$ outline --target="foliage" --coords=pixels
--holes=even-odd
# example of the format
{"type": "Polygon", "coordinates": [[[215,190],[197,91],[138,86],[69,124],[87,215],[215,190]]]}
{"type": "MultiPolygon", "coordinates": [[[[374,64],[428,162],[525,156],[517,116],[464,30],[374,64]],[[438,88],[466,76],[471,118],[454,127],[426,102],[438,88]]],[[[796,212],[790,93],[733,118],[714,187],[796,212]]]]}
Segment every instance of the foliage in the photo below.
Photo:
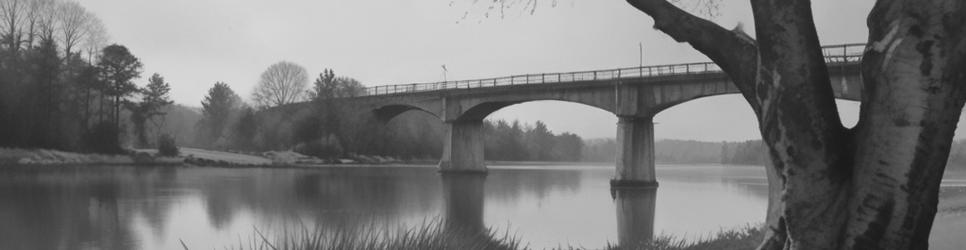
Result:
{"type": "Polygon", "coordinates": [[[119,132],[114,124],[108,121],[101,121],[96,124],[84,137],[85,144],[84,149],[87,151],[96,153],[111,154],[121,153],[123,150],[120,145],[118,136],[119,132]]]}
{"type": "Polygon", "coordinates": [[[210,146],[214,145],[220,140],[224,139],[225,135],[223,134],[230,121],[230,116],[241,104],[241,100],[227,84],[222,82],[216,82],[213,87],[209,89],[208,94],[202,102],[202,119],[198,122],[197,127],[201,134],[198,138],[200,145],[210,146]]]}
{"type": "MultiPolygon", "coordinates": [[[[107,97],[111,90],[107,76],[98,65],[80,59],[74,52],[75,46],[82,46],[89,51],[91,59],[109,50],[103,50],[106,33],[97,17],[75,2],[55,1],[0,1],[0,37],[2,41],[0,45],[0,146],[51,148],[82,151],[89,150],[108,152],[119,151],[119,142],[111,143],[100,141],[106,138],[120,138],[120,136],[103,134],[110,131],[118,133],[123,131],[117,128],[109,129],[104,127],[111,109],[105,108],[112,103],[107,97]],[[96,149],[84,149],[89,145],[96,145],[96,149]],[[91,138],[96,134],[101,138],[91,138]]],[[[99,57],[114,58],[110,56],[99,57]]]]}
{"type": "Polygon", "coordinates": [[[168,134],[164,134],[159,137],[158,147],[158,151],[161,156],[167,156],[171,157],[178,156],[180,153],[178,148],[174,137],[168,134]]]}
{"type": "MultiPolygon", "coordinates": [[[[754,140],[742,142],[710,142],[687,140],[666,140],[655,141],[655,158],[658,163],[693,164],[725,164],[748,165],[758,165],[763,166],[769,163],[765,146],[761,140],[754,140]]],[[[586,145],[583,149],[583,161],[598,162],[611,162],[615,161],[617,147],[615,138],[595,139],[586,141],[586,145]]]]}
{"type": "MultiPolygon", "coordinates": [[[[365,226],[358,228],[349,228],[341,227],[333,228],[320,224],[311,229],[304,227],[298,230],[277,232],[267,235],[257,229],[246,243],[240,243],[226,249],[273,249],[296,250],[337,249],[514,249],[530,249],[524,242],[508,233],[501,233],[493,229],[474,230],[435,220],[414,227],[395,230],[376,228],[372,226],[365,226]]],[[[721,231],[706,238],[694,241],[665,235],[632,245],[625,246],[609,244],[603,249],[614,250],[636,249],[649,250],[735,250],[754,249],[763,237],[763,232],[759,227],[747,227],[721,231]]],[[[552,249],[587,249],[579,246],[562,246],[552,249]]],[[[187,243],[183,247],[190,249],[187,243]]]]}
{"type": "Polygon", "coordinates": [[[168,83],[164,81],[163,77],[156,73],[151,76],[147,86],[138,90],[141,95],[141,101],[137,103],[130,103],[127,108],[131,111],[130,118],[133,122],[139,145],[143,147],[148,145],[146,122],[157,116],[161,116],[165,115],[162,108],[173,103],[169,98],[170,87],[168,83]]]}
{"type": "Polygon", "coordinates": [[[365,87],[358,81],[352,78],[346,77],[337,77],[332,69],[325,69],[313,83],[313,88],[310,94],[313,100],[322,100],[334,98],[338,98],[358,96],[364,93],[365,87]]]}
{"type": "Polygon", "coordinates": [[[121,108],[124,104],[128,102],[127,98],[139,90],[132,80],[140,77],[142,64],[138,58],[131,54],[127,48],[121,45],[114,44],[104,48],[97,65],[99,71],[108,84],[107,88],[102,89],[103,94],[113,98],[113,113],[112,118],[117,131],[121,132],[120,122],[121,108]]]}
{"type": "Polygon", "coordinates": [[[329,135],[329,136],[298,144],[294,147],[294,151],[303,154],[325,159],[331,159],[341,157],[345,153],[341,142],[333,135],[329,135]]]}
{"type": "Polygon", "coordinates": [[[583,145],[583,141],[579,136],[569,133],[564,133],[557,135],[548,130],[544,122],[538,121],[531,127],[522,124],[515,120],[512,124],[505,121],[484,121],[484,127],[485,143],[484,141],[485,157],[489,160],[516,161],[576,161],[580,160],[583,145]]]}
{"type": "MultiPolygon", "coordinates": [[[[441,221],[437,220],[416,227],[408,228],[401,228],[396,230],[376,228],[375,226],[365,226],[358,228],[340,228],[332,229],[319,223],[314,229],[303,228],[299,230],[282,232],[272,236],[267,236],[257,229],[246,245],[234,246],[228,249],[269,249],[292,250],[339,249],[410,249],[414,250],[453,249],[525,249],[517,239],[507,234],[499,234],[492,230],[485,230],[481,231],[462,228],[441,221]]],[[[189,248],[186,243],[184,248],[189,248]]]]}
{"type": "Polygon", "coordinates": [[[257,131],[257,123],[254,108],[246,107],[241,110],[241,115],[237,122],[232,127],[233,132],[232,135],[232,144],[234,148],[244,150],[253,150],[255,147],[255,141],[254,141],[257,131]]]}

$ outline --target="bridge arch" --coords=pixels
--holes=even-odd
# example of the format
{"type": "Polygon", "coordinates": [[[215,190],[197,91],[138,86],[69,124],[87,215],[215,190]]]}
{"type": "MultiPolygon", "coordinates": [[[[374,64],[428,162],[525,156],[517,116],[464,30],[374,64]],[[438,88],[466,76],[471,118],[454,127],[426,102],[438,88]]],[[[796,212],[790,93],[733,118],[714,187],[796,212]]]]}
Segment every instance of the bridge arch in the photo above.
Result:
{"type": "Polygon", "coordinates": [[[425,108],[416,105],[396,103],[391,104],[387,104],[373,107],[371,111],[375,117],[379,120],[383,122],[389,122],[394,118],[406,112],[411,111],[416,111],[426,113],[432,115],[433,117],[440,118],[440,115],[425,108]]]}
{"type": "MultiPolygon", "coordinates": [[[[670,109],[676,106],[697,100],[706,98],[711,97],[728,96],[733,95],[740,97],[744,102],[744,98],[740,92],[734,91],[736,92],[724,92],[710,93],[698,94],[684,98],[662,103],[658,104],[651,108],[651,115],[656,116],[666,110],[670,109]]],[[[850,95],[843,95],[836,93],[835,100],[840,101],[859,101],[856,96],[850,95]]]]}
{"type": "Polygon", "coordinates": [[[615,113],[606,105],[599,103],[582,101],[580,100],[553,99],[535,99],[519,101],[488,101],[476,103],[470,106],[455,119],[457,121],[480,121],[494,113],[508,107],[518,105],[537,102],[544,102],[549,101],[569,103],[591,108],[613,114],[615,113]]]}

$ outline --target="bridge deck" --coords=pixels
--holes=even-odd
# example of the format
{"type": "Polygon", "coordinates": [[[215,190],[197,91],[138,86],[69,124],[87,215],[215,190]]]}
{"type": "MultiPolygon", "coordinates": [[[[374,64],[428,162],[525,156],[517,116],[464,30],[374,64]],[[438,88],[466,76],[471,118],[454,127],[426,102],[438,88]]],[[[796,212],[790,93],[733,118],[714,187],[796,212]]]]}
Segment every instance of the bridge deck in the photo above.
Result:
{"type": "MultiPolygon", "coordinates": [[[[674,76],[716,73],[723,73],[719,66],[712,62],[660,65],[600,70],[519,75],[494,78],[467,80],[391,85],[368,87],[361,96],[375,96],[460,89],[468,89],[520,85],[566,83],[585,81],[626,80],[639,80],[645,78],[654,78],[674,76]]],[[[823,53],[829,66],[857,64],[861,62],[862,56],[865,49],[865,44],[842,44],[823,47],[823,53]]]]}

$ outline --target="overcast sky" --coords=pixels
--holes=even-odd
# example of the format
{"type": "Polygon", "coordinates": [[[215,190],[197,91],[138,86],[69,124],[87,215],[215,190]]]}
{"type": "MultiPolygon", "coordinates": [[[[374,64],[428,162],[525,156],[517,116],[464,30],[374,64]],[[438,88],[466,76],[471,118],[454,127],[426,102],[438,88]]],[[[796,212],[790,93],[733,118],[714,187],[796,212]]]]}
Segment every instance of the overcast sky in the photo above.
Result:
{"type": "MultiPolygon", "coordinates": [[[[249,1],[229,0],[79,0],[83,5],[104,20],[113,41],[126,46],[144,62],[144,77],[156,72],[171,82],[173,99],[178,103],[198,107],[207,89],[217,81],[223,81],[247,99],[261,72],[274,63],[285,60],[304,65],[314,79],[323,68],[333,68],[338,75],[356,78],[368,86],[443,80],[442,64],[448,68],[448,79],[473,79],[531,73],[601,69],[636,66],[640,59],[638,43],[644,44],[644,62],[649,65],[709,61],[687,45],[677,43],[664,34],[652,29],[652,19],[620,0],[559,0],[556,8],[544,0],[533,15],[516,8],[505,11],[501,19],[496,12],[488,18],[483,17],[484,6],[474,6],[471,0],[321,0],[317,1],[297,0],[249,1]]],[[[656,117],[656,137],[713,141],[758,139],[759,135],[755,119],[746,103],[736,94],[695,100],[664,111],[656,117]]],[[[519,104],[497,112],[490,117],[530,122],[541,119],[555,132],[573,132],[588,138],[611,137],[615,135],[616,117],[604,111],[577,104],[549,101],[519,104]]],[[[873,1],[844,1],[818,0],[812,2],[820,37],[824,44],[866,42],[867,32],[864,21],[873,1]]],[[[743,22],[745,30],[754,34],[748,1],[722,1],[723,5],[714,21],[729,29],[743,22]]],[[[839,101],[847,123],[854,123],[858,104],[839,101]]]]}

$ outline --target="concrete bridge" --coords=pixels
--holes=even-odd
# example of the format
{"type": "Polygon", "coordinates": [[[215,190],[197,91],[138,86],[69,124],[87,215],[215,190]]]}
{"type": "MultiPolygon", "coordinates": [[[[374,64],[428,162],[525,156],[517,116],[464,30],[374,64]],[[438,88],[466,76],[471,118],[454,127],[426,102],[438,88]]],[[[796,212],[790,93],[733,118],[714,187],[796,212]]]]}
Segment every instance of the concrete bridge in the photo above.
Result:
{"type": "MultiPolygon", "coordinates": [[[[652,186],[657,185],[654,172],[654,138],[653,117],[663,110],[688,101],[709,96],[740,93],[727,75],[715,64],[709,62],[574,72],[534,74],[474,80],[380,86],[367,88],[364,95],[341,100],[353,105],[374,111],[377,117],[386,121],[406,111],[417,110],[429,113],[442,120],[446,125],[447,131],[439,167],[441,172],[458,172],[485,173],[482,121],[490,114],[507,106],[531,101],[552,100],[580,103],[607,111],[619,117],[617,137],[618,148],[614,186],[652,186]]],[[[831,76],[836,98],[858,101],[861,97],[862,83],[859,69],[865,44],[846,44],[823,47],[831,76]]]]}

